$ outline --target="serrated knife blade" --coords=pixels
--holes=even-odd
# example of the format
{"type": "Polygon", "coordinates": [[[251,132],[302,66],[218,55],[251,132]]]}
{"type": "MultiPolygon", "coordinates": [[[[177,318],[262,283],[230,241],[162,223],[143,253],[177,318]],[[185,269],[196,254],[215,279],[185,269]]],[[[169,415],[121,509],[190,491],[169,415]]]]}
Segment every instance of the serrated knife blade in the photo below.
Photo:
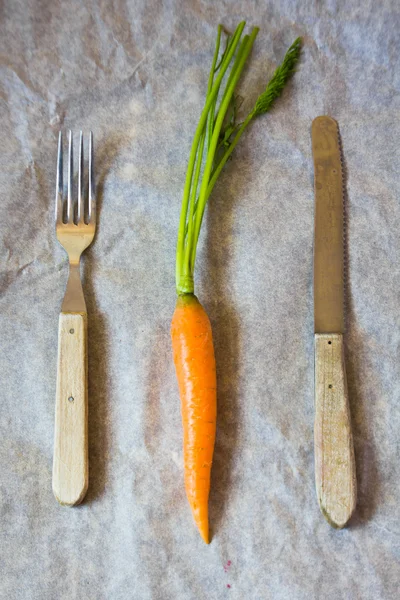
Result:
{"type": "Polygon", "coordinates": [[[343,233],[343,179],[338,127],[336,122],[332,118],[323,116],[315,119],[312,125],[312,147],[314,162],[315,218],[314,263],[314,325],[315,333],[335,332],[344,333],[344,256],[343,233]]]}
{"type": "Polygon", "coordinates": [[[356,476],[344,357],[343,335],[344,331],[344,286],[343,181],[342,162],[338,124],[330,116],[321,116],[313,120],[311,134],[314,165],[315,215],[314,248],[314,317],[315,339],[315,412],[314,435],[316,492],[321,511],[333,527],[342,528],[349,520],[356,504],[356,476]]]}

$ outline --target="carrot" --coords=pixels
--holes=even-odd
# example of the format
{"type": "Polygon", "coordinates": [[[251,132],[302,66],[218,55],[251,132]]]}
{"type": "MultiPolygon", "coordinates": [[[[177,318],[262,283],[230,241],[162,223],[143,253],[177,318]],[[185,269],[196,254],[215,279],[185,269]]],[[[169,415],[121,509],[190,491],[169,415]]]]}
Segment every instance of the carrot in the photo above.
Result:
{"type": "Polygon", "coordinates": [[[224,51],[220,52],[221,38],[224,32],[223,26],[219,25],[215,50],[208,82],[206,101],[195,134],[189,159],[184,189],[178,235],[176,257],[176,287],[178,297],[171,327],[173,353],[180,394],[183,429],[183,449],[186,492],[196,524],[204,541],[209,544],[208,503],[212,460],[216,433],[216,371],[211,326],[206,312],[194,294],[194,268],[200,231],[206,204],[219,175],[244,131],[252,119],[268,111],[276,98],[280,95],[299,58],[301,42],[299,37],[286,53],[282,65],[278,67],[269,83],[246,118],[237,125],[236,118],[240,104],[234,92],[258,32],[258,27],[242,38],[245,22],[238,25],[233,35],[227,35],[224,51]],[[223,79],[225,86],[220,95],[223,79]]]}
{"type": "Polygon", "coordinates": [[[186,491],[196,524],[204,541],[209,543],[208,526],[208,502],[211,468],[216,430],[216,371],[211,327],[207,314],[195,295],[179,296],[172,321],[171,331],[174,359],[180,391],[184,438],[184,462],[186,491]]]}

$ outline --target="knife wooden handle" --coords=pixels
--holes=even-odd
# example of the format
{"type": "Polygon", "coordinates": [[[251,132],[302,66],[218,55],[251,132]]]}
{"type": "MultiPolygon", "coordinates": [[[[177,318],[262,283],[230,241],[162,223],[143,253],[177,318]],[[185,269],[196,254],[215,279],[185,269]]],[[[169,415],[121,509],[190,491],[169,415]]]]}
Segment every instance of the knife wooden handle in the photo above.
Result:
{"type": "Polygon", "coordinates": [[[56,498],[62,505],[72,506],[81,502],[87,490],[88,484],[88,426],[87,422],[88,410],[87,377],[87,318],[85,314],[61,313],[59,320],[57,385],[56,394],[55,429],[53,472],[53,491],[56,498]]]}
{"type": "Polygon", "coordinates": [[[315,470],[317,495],[320,508],[327,521],[335,528],[341,528],[345,526],[352,514],[356,504],[356,475],[345,367],[344,359],[343,338],[342,334],[315,334],[315,425],[314,430],[315,452],[315,470]]]}

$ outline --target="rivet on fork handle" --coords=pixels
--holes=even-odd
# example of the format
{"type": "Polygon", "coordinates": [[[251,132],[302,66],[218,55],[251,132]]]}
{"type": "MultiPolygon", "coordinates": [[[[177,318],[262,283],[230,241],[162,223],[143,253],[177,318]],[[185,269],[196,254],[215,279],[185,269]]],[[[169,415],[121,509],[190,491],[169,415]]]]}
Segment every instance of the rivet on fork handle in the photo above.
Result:
{"type": "Polygon", "coordinates": [[[60,504],[72,506],[81,502],[86,493],[88,485],[88,412],[87,381],[87,313],[80,276],[80,258],[82,253],[91,243],[94,237],[96,224],[95,188],[94,183],[93,138],[90,133],[89,146],[89,174],[88,191],[85,195],[83,180],[84,159],[83,154],[83,134],[80,134],[79,154],[77,210],[75,210],[73,187],[73,145],[72,132],[69,133],[68,181],[67,199],[64,198],[63,179],[62,136],[60,131],[58,149],[56,207],[56,237],[69,255],[69,277],[59,320],[57,386],[56,397],[54,455],[53,468],[53,492],[60,504]]]}

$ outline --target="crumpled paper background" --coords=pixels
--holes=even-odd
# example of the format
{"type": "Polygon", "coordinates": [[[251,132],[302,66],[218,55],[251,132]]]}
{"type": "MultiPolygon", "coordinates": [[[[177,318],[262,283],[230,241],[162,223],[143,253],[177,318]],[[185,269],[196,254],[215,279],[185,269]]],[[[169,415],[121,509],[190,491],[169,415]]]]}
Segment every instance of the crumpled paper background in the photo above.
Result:
{"type": "Polygon", "coordinates": [[[1,598],[53,600],[178,600],[396,599],[400,580],[399,479],[400,326],[399,89],[400,10],[397,1],[214,2],[202,0],[65,2],[6,0],[1,8],[1,122],[0,225],[1,247],[0,325],[1,331],[1,598]],[[210,509],[213,542],[206,548],[195,529],[183,488],[180,409],[170,349],[169,327],[175,301],[174,278],[175,240],[187,159],[203,101],[218,22],[232,29],[241,18],[261,28],[241,89],[248,109],[297,35],[305,39],[300,69],[272,112],[255,122],[242,140],[209,201],[197,264],[197,293],[212,319],[218,367],[219,413],[210,509]],[[313,441],[313,303],[312,297],[313,175],[310,135],[312,119],[328,113],[339,121],[347,172],[348,247],[349,257],[347,363],[359,487],[357,510],[347,530],[333,531],[319,512],[314,490],[313,441]],[[57,506],[51,488],[58,315],[67,279],[66,255],[55,239],[53,220],[57,134],[68,129],[94,131],[99,220],[97,238],[84,258],[82,269],[89,316],[90,487],[84,503],[74,510],[57,506]]]}

